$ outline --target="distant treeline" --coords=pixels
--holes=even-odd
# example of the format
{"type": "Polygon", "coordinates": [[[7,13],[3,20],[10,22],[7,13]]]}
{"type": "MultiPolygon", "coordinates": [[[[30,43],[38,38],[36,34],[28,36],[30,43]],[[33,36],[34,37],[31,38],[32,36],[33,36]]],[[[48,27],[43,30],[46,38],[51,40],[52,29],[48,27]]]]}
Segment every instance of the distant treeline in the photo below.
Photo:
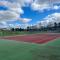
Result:
{"type": "Polygon", "coordinates": [[[60,22],[58,23],[55,22],[53,25],[53,27],[51,24],[45,27],[46,26],[40,26],[40,28],[38,28],[34,26],[32,27],[33,26],[29,26],[25,29],[19,28],[11,28],[11,31],[51,31],[60,32],[60,22]]]}

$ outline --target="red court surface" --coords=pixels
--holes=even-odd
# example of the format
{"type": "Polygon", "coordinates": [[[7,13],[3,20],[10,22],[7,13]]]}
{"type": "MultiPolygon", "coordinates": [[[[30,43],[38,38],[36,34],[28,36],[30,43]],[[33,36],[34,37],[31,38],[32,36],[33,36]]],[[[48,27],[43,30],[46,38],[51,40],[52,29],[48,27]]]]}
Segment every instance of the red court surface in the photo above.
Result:
{"type": "Polygon", "coordinates": [[[10,36],[6,37],[8,36],[4,37],[0,37],[0,39],[4,39],[13,40],[26,42],[36,43],[43,44],[41,43],[46,43],[50,41],[54,40],[60,37],[60,34],[31,34],[33,35],[28,35],[16,36],[10,36]]]}

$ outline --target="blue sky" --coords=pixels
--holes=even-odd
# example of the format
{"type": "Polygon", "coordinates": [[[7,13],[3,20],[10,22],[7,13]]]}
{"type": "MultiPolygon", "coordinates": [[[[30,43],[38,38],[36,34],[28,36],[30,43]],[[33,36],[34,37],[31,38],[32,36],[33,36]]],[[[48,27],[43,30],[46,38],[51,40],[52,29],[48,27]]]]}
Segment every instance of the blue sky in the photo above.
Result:
{"type": "MultiPolygon", "coordinates": [[[[30,7],[23,7],[22,9],[24,10],[24,14],[21,14],[21,18],[28,18],[33,20],[27,23],[32,24],[33,24],[37,23],[37,21],[41,21],[47,16],[54,13],[59,12],[60,14],[60,9],[56,10],[48,10],[50,11],[45,10],[44,12],[33,11],[30,7]]],[[[14,22],[9,21],[8,23],[13,23],[11,24],[15,23],[22,24],[24,22],[16,21],[12,21],[14,22]]],[[[6,8],[3,9],[6,10],[6,8]]]]}
{"type": "Polygon", "coordinates": [[[0,20],[5,22],[8,23],[6,24],[7,25],[7,24],[29,24],[30,25],[30,24],[36,24],[38,21],[42,21],[44,18],[48,17],[48,15],[54,14],[54,13],[60,13],[60,1],[59,0],[58,1],[55,1],[53,0],[53,2],[49,5],[49,2],[48,3],[46,3],[47,2],[47,0],[35,0],[33,1],[33,0],[26,0],[26,1],[25,0],[19,1],[19,0],[17,1],[17,0],[14,1],[14,0],[11,0],[12,1],[8,0],[6,1],[6,0],[0,1],[0,20]],[[15,1],[17,1],[17,3],[15,1]],[[43,3],[42,1],[44,1],[43,3]],[[6,3],[8,3],[7,5],[6,3]],[[6,20],[8,20],[7,22],[6,20]],[[14,2],[14,3],[13,2],[14,2]],[[55,2],[55,3],[54,3],[55,2]],[[25,5],[24,5],[25,4],[25,5]]]}
{"type": "Polygon", "coordinates": [[[48,10],[50,11],[45,10],[44,12],[33,11],[30,7],[23,7],[24,12],[25,13],[20,16],[23,18],[31,18],[32,20],[32,21],[28,23],[33,24],[34,24],[38,21],[41,21],[42,20],[47,16],[56,12],[60,12],[60,9],[56,10],[48,10]]]}
{"type": "MultiPolygon", "coordinates": [[[[56,10],[48,10],[50,11],[45,10],[44,12],[33,11],[30,7],[23,7],[22,9],[24,10],[24,14],[21,14],[21,18],[28,18],[33,20],[27,23],[32,24],[36,24],[38,22],[36,21],[41,21],[47,16],[54,13],[59,12],[60,14],[60,9],[56,10]]],[[[22,22],[18,21],[14,21],[14,23],[22,24],[22,22]]],[[[11,23],[13,23],[12,21],[11,23]]]]}

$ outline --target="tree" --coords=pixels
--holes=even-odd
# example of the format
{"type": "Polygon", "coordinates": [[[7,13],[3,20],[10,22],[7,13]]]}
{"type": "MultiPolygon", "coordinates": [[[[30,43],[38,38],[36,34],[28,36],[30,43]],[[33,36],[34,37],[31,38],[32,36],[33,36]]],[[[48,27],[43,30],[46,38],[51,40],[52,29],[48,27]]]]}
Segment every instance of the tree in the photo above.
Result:
{"type": "Polygon", "coordinates": [[[31,30],[30,29],[29,25],[27,28],[27,31],[31,30]]]}
{"type": "Polygon", "coordinates": [[[58,24],[58,28],[60,28],[60,21],[58,24]]]}
{"type": "Polygon", "coordinates": [[[16,29],[12,28],[11,27],[11,31],[14,31],[16,29]]]}
{"type": "Polygon", "coordinates": [[[57,30],[58,25],[55,21],[54,25],[54,29],[57,30]]]}

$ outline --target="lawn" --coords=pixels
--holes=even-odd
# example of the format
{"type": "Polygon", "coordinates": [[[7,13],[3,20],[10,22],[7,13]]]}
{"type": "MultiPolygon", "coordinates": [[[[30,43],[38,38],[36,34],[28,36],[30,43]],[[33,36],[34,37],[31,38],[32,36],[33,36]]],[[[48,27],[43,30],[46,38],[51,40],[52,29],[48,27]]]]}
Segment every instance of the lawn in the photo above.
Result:
{"type": "Polygon", "coordinates": [[[33,34],[40,33],[39,31],[33,31],[35,32],[29,31],[0,31],[0,36],[8,36],[19,35],[29,34],[33,34]]]}
{"type": "Polygon", "coordinates": [[[15,31],[0,31],[0,36],[9,36],[13,35],[11,36],[16,35],[20,35],[27,34],[29,32],[25,32],[15,31]]]}
{"type": "Polygon", "coordinates": [[[60,39],[58,39],[53,41],[52,41],[45,44],[37,44],[22,42],[15,41],[5,40],[0,40],[0,60],[60,60],[60,39]]]}
{"type": "Polygon", "coordinates": [[[20,35],[28,34],[32,34],[43,33],[47,33],[49,32],[45,32],[37,31],[0,31],[0,36],[9,36],[20,35]]]}

